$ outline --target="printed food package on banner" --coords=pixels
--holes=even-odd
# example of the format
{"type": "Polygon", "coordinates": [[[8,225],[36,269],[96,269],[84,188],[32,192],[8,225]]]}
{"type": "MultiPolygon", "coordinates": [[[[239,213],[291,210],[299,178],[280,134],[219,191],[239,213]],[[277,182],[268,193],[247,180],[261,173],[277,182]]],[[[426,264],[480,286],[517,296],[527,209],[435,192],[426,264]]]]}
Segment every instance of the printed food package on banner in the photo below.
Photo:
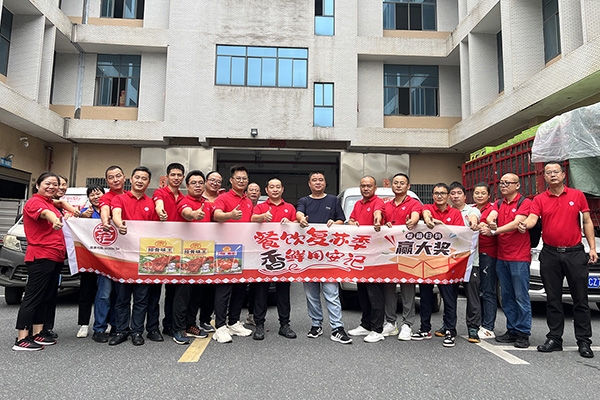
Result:
{"type": "Polygon", "coordinates": [[[139,274],[150,274],[154,275],[161,274],[178,274],[180,269],[181,239],[165,238],[140,238],[139,274]]]}
{"type": "Polygon", "coordinates": [[[180,267],[180,273],[183,275],[209,275],[215,273],[215,260],[214,256],[215,250],[215,245],[214,241],[183,241],[183,249],[180,267]]]}
{"type": "Polygon", "coordinates": [[[216,272],[221,274],[242,273],[243,270],[242,261],[243,248],[242,244],[217,244],[215,248],[216,272]]]}

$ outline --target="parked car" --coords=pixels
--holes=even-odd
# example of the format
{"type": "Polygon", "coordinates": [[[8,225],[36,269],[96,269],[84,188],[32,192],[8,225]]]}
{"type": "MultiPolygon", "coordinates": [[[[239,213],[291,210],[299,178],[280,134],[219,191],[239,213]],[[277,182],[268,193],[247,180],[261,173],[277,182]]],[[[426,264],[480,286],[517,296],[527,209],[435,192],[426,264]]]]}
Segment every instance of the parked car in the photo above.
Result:
{"type": "MultiPolygon", "coordinates": [[[[338,195],[338,198],[344,211],[345,216],[349,218],[356,202],[361,201],[362,197],[359,187],[354,187],[345,190],[338,195]]],[[[356,283],[350,282],[340,282],[340,298],[343,308],[349,308],[357,304],[357,288],[356,283]]],[[[396,197],[391,188],[377,188],[376,195],[379,197],[385,202],[393,200],[396,197]]],[[[437,287],[434,288],[434,306],[433,311],[438,312],[441,305],[441,296],[437,287]]],[[[407,194],[421,202],[420,198],[413,192],[409,190],[407,194]]],[[[401,288],[400,284],[396,284],[396,289],[397,293],[400,293],[401,288]]],[[[419,285],[417,283],[416,291],[418,297],[419,294],[419,285]]]]}
{"type": "MultiPolygon", "coordinates": [[[[529,291],[531,302],[546,302],[546,293],[541,279],[540,268],[539,255],[544,244],[540,241],[539,245],[531,250],[532,258],[530,270],[530,286],[529,291]]],[[[594,302],[600,309],[600,261],[589,266],[589,275],[588,292],[589,302],[594,302]]],[[[562,299],[564,303],[572,303],[570,292],[566,278],[563,281],[562,299]]],[[[589,251],[589,245],[587,240],[583,236],[582,240],[586,252],[589,251]]],[[[596,248],[600,250],[600,239],[596,236],[596,248]]]]}
{"type": "MultiPolygon", "coordinates": [[[[15,224],[8,231],[4,238],[4,243],[0,250],[0,286],[5,286],[5,302],[10,305],[20,303],[22,298],[27,280],[27,269],[24,260],[25,254],[27,247],[27,240],[25,236],[22,216],[18,216],[15,224]]],[[[74,188],[68,188],[65,197],[70,204],[83,209],[87,203],[86,188],[74,188]]],[[[80,283],[78,274],[72,276],[66,259],[60,274],[60,288],[78,288],[80,283]]]]}

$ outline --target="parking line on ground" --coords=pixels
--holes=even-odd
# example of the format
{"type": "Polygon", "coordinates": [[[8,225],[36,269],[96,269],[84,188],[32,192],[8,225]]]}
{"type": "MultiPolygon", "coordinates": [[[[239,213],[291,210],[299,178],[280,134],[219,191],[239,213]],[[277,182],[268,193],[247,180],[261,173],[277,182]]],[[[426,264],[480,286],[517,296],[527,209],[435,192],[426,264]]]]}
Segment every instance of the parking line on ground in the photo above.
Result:
{"type": "Polygon", "coordinates": [[[187,349],[178,361],[180,363],[187,363],[198,362],[201,356],[210,342],[212,337],[212,333],[206,338],[201,339],[199,338],[194,339],[187,349]]]}
{"type": "Polygon", "coordinates": [[[499,346],[491,344],[483,340],[477,344],[479,346],[509,363],[515,365],[529,365],[529,363],[509,353],[507,350],[513,351],[517,350],[518,351],[529,350],[527,349],[519,349],[512,346],[499,346]]]}

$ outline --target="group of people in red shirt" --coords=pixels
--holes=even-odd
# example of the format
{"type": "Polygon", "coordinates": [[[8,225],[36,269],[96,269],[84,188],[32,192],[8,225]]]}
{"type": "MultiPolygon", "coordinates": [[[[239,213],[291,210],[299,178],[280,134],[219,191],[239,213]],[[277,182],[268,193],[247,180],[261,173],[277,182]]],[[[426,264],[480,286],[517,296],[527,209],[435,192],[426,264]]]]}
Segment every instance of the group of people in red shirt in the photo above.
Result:
{"type": "MultiPolygon", "coordinates": [[[[519,176],[506,173],[499,182],[502,199],[492,204],[490,189],[486,183],[477,184],[473,191],[474,206],[466,204],[466,189],[459,183],[433,185],[433,204],[424,205],[409,195],[410,183],[407,174],[397,173],[391,183],[395,198],[385,203],[376,194],[376,179],[367,175],[360,180],[361,201],[357,202],[346,224],[351,225],[372,225],[377,232],[384,226],[404,225],[411,230],[421,220],[431,229],[437,224],[466,226],[479,233],[480,239],[470,278],[466,283],[468,340],[475,343],[492,338],[501,343],[513,343],[515,347],[528,348],[531,331],[531,309],[528,292],[531,243],[527,231],[541,218],[544,222],[541,272],[548,299],[547,315],[549,330],[546,342],[536,348],[541,352],[561,351],[564,326],[562,307],[562,280],[567,277],[574,303],[575,334],[581,357],[592,357],[590,312],[587,301],[587,265],[597,261],[593,227],[585,197],[581,192],[564,186],[564,172],[560,163],[547,163],[544,176],[550,188],[530,201],[519,194],[519,176]],[[506,317],[506,333],[495,337],[496,299],[496,278],[500,282],[503,310],[506,317]],[[583,231],[590,245],[589,254],[584,252],[581,237],[580,213],[583,221],[583,231]]],[[[123,235],[127,234],[127,221],[252,222],[299,222],[306,227],[311,212],[328,225],[345,222],[337,207],[318,207],[325,195],[324,175],[313,172],[309,177],[311,192],[299,210],[282,199],[284,185],[277,177],[266,183],[267,202],[256,205],[261,188],[250,188],[247,169],[239,164],[231,168],[230,191],[221,193],[222,177],[218,172],[185,171],[183,165],[173,162],[167,168],[167,185],[148,196],[146,192],[151,180],[151,171],[143,165],[134,169],[131,176],[131,191],[123,191],[125,177],[121,167],[111,166],[105,171],[109,191],[100,197],[94,214],[83,212],[80,217],[99,217],[106,230],[114,227],[123,235]],[[323,181],[322,191],[313,187],[318,177],[323,181]],[[186,197],[179,189],[185,180],[186,197]]],[[[27,202],[24,212],[24,224],[29,244],[26,259],[29,277],[16,325],[18,333],[13,350],[38,350],[57,341],[44,330],[44,323],[54,311],[48,300],[56,292],[55,282],[65,255],[61,214],[53,201],[61,179],[51,172],[44,172],[36,182],[37,193],[27,202]]],[[[166,284],[163,331],[179,344],[189,344],[191,337],[205,338],[213,331],[213,339],[220,343],[232,342],[232,336],[252,336],[256,340],[263,340],[269,283],[254,284],[254,333],[239,321],[246,290],[246,285],[226,283],[216,285],[166,284]],[[214,312],[215,325],[210,324],[214,312]]],[[[162,286],[113,282],[99,275],[95,304],[94,341],[116,346],[130,339],[134,345],[144,345],[143,331],[147,331],[146,338],[153,341],[165,340],[159,329],[159,302],[162,286]],[[112,332],[107,331],[109,315],[112,332]]],[[[396,334],[399,340],[423,340],[432,338],[431,316],[434,305],[434,285],[420,284],[420,328],[413,333],[415,313],[415,284],[401,284],[402,318],[399,328],[396,319],[396,284],[358,283],[358,291],[362,314],[360,326],[347,332],[352,336],[365,336],[364,342],[374,343],[396,334]]],[[[444,304],[443,326],[433,334],[444,337],[443,346],[454,347],[456,337],[458,284],[438,285],[444,304]]],[[[280,325],[279,334],[287,338],[297,337],[290,325],[290,283],[277,283],[277,306],[280,325]]],[[[352,343],[343,328],[337,291],[322,287],[329,306],[333,341],[352,343]]],[[[322,311],[314,299],[319,289],[305,287],[313,326],[307,337],[315,338],[321,335],[322,311]]]]}

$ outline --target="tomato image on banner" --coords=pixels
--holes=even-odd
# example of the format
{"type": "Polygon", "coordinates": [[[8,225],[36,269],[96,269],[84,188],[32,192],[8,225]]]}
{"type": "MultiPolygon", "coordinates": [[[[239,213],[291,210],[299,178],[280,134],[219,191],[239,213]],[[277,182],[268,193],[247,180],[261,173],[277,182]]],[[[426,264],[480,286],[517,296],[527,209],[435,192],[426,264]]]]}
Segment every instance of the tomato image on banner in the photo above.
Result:
{"type": "Polygon", "coordinates": [[[175,274],[179,273],[180,265],[181,243],[181,239],[165,238],[140,238],[139,268],[138,270],[139,274],[175,274]]]}
{"type": "Polygon", "coordinates": [[[226,274],[237,273],[242,273],[243,268],[242,265],[242,244],[217,244],[215,249],[216,269],[216,273],[222,273],[226,274]]]}
{"type": "Polygon", "coordinates": [[[214,259],[215,245],[214,241],[183,241],[183,254],[181,259],[180,272],[183,275],[210,275],[215,273],[215,263],[214,259]]]}

